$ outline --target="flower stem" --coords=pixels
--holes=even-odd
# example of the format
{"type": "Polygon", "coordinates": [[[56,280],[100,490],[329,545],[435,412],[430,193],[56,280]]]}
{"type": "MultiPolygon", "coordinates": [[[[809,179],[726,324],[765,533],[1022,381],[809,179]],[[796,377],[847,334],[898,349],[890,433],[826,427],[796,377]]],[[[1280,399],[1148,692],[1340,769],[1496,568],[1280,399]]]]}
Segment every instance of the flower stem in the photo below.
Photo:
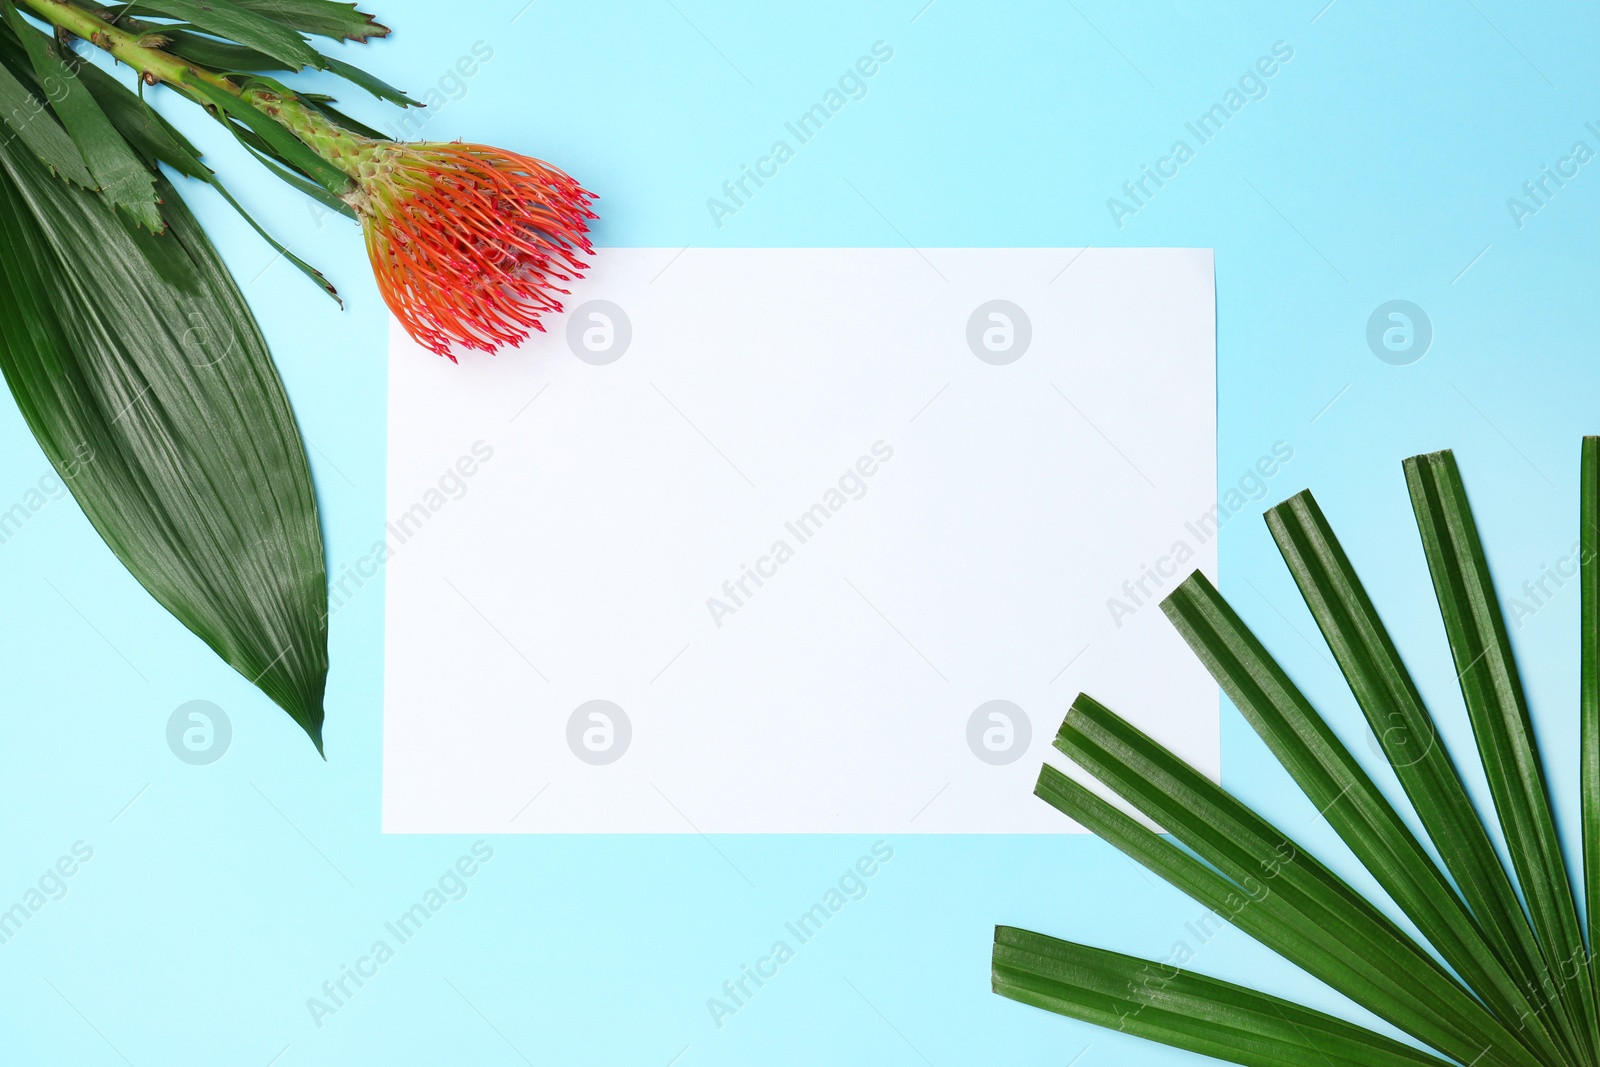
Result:
{"type": "Polygon", "coordinates": [[[319,111],[292,95],[287,96],[263,87],[250,87],[241,94],[244,100],[288,130],[325,160],[353,179],[359,179],[370,164],[374,142],[339,126],[319,111]]]}
{"type": "Polygon", "coordinates": [[[77,6],[65,0],[16,0],[19,4],[54,26],[87,40],[135,70],[147,84],[167,84],[192,97],[185,85],[192,81],[200,81],[236,96],[242,95],[240,87],[227,78],[144,42],[144,35],[134,34],[109,23],[99,14],[77,6]]]}

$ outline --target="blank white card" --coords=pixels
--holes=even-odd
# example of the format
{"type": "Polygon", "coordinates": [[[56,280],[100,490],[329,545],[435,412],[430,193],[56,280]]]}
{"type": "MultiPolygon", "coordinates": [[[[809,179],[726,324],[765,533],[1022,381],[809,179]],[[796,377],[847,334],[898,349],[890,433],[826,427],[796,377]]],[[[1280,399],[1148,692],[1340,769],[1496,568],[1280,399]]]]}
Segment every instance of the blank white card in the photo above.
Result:
{"type": "Polygon", "coordinates": [[[519,350],[441,360],[391,327],[387,539],[335,574],[334,611],[360,576],[383,572],[386,589],[383,829],[390,832],[1035,833],[1077,829],[1031,793],[1041,762],[1065,762],[1050,744],[1074,695],[1088,691],[1215,777],[1218,761],[1217,690],[1162,616],[1157,600],[1195,566],[1216,576],[1215,320],[1212,253],[1185,249],[604,249],[560,316],[519,350]]]}

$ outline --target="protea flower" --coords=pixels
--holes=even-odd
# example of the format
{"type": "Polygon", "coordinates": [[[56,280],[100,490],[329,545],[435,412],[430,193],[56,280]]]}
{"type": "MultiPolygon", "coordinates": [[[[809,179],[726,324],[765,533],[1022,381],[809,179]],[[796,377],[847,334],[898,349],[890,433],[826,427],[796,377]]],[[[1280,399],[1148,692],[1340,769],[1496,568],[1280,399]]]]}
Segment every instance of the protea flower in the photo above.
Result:
{"type": "Polygon", "coordinates": [[[390,309],[418,342],[453,361],[451,344],[487,352],[526,340],[529,329],[544,331],[541,315],[562,310],[563,284],[580,275],[587,265],[577,255],[592,253],[586,223],[597,216],[588,207],[595,196],[559,169],[533,158],[485,146],[459,143],[396,144],[374,141],[356,172],[357,188],[346,199],[359,214],[378,287],[390,309]]]}
{"type": "Polygon", "coordinates": [[[562,171],[537,159],[486,146],[453,142],[400,143],[362,136],[338,124],[296,95],[254,88],[245,97],[254,106],[283,125],[352,180],[341,198],[359,218],[379,289],[390,309],[420,344],[454,361],[451,345],[488,352],[526,340],[529,329],[543,331],[542,314],[561,312],[564,286],[588,267],[577,255],[593,253],[587,231],[595,196],[562,171]]]}

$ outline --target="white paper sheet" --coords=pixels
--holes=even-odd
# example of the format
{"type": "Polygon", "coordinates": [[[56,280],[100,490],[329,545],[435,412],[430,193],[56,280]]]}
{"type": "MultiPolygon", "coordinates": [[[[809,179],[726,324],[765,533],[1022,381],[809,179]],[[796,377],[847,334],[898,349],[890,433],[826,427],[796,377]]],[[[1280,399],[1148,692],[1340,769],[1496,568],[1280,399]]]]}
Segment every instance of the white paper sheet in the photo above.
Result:
{"type": "Polygon", "coordinates": [[[357,569],[385,576],[387,605],[383,821],[386,832],[1061,832],[1075,827],[1030,793],[1041,761],[1065,762],[1050,744],[1073,695],[1085,689],[1214,775],[1218,761],[1217,692],[1154,603],[1194,566],[1215,576],[1214,284],[1208,249],[600,249],[568,312],[519,350],[448,363],[391,329],[387,542],[357,569]]]}

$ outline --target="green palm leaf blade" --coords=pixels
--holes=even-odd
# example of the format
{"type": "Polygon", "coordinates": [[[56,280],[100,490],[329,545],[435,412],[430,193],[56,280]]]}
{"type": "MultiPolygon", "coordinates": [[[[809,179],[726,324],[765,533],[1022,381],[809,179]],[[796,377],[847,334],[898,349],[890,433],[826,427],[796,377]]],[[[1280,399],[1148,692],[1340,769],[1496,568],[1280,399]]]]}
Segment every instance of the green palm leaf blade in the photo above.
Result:
{"type": "Polygon", "coordinates": [[[1117,846],[1140,844],[1144,853],[1135,857],[1168,879],[1174,870],[1183,879],[1176,883],[1223,916],[1359,1003],[1447,1055],[1482,1064],[1539,1064],[1539,1056],[1442,966],[1378,910],[1291,839],[1203,775],[1092,698],[1080,694],[1057,735],[1056,748],[1191,849],[1194,855],[1167,844],[1165,853],[1152,848],[1161,839],[1048,765],[1042,770],[1036,793],[1117,846]],[[1248,907],[1229,903],[1229,894],[1248,897],[1248,907]]]}
{"type": "Polygon", "coordinates": [[[293,717],[321,751],[327,634],[326,589],[321,534],[307,462],[286,396],[248,306],[207,239],[170,186],[157,179],[168,231],[160,237],[131,228],[103,199],[60,182],[18,142],[0,146],[0,330],[0,368],[33,434],[109,547],[155,599],[293,717]]]}
{"type": "Polygon", "coordinates": [[[1580,654],[1581,670],[1580,701],[1581,819],[1586,901],[1592,953],[1596,919],[1600,914],[1600,437],[1590,436],[1583,439],[1580,474],[1580,571],[1581,607],[1580,654]]]}
{"type": "Polygon", "coordinates": [[[1255,990],[1165,965],[1000,925],[995,930],[991,980],[994,992],[1027,1004],[1173,1046],[1252,1067],[1439,1067],[1447,1062],[1369,1030],[1255,990]]]}
{"type": "Polygon", "coordinates": [[[1539,752],[1509,638],[1454,455],[1446,451],[1407,458],[1404,467],[1414,510],[1467,711],[1507,846],[1537,935],[1558,976],[1557,996],[1589,1029],[1591,1049],[1600,1049],[1591,972],[1575,901],[1558,838],[1539,752]]]}
{"type": "Polygon", "coordinates": [[[1543,1058],[1565,1060],[1572,1054],[1548,1031],[1543,1001],[1534,1002],[1497,953],[1464,902],[1386,798],[1296,686],[1202,573],[1196,570],[1161,603],[1164,611],[1194,652],[1325,819],[1442,956],[1509,1028],[1525,1019],[1532,1023],[1521,1031],[1543,1058]]]}
{"type": "Polygon", "coordinates": [[[1438,730],[1377,611],[1313,495],[1307,490],[1267,511],[1267,523],[1285,561],[1368,722],[1426,830],[1485,935],[1536,1008],[1535,1023],[1551,1016],[1569,1057],[1587,1060],[1588,1036],[1563,1002],[1550,1000],[1559,985],[1559,973],[1545,960],[1517,895],[1438,730]]]}

